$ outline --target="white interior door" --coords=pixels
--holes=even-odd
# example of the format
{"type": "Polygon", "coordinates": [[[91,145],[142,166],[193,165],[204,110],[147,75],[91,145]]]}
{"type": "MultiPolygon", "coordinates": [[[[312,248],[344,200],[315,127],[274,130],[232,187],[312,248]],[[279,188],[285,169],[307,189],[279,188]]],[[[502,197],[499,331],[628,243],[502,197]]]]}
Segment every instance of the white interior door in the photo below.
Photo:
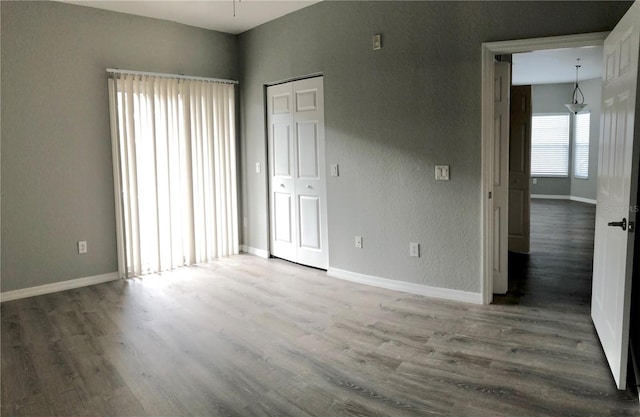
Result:
{"type": "Polygon", "coordinates": [[[623,390],[626,386],[626,379],[629,331],[630,302],[634,238],[628,227],[629,222],[636,222],[636,212],[630,208],[637,205],[638,145],[634,146],[634,120],[636,113],[638,58],[640,43],[640,3],[636,1],[606,40],[604,48],[604,67],[602,93],[602,115],[599,157],[598,186],[594,251],[594,263],[591,312],[593,321],[618,388],[623,390]]]}
{"type": "Polygon", "coordinates": [[[268,142],[270,181],[270,211],[271,255],[294,261],[296,260],[295,227],[295,201],[293,163],[294,154],[293,145],[293,92],[290,84],[282,84],[269,87],[267,91],[268,99],[267,107],[268,117],[268,142]]]}
{"type": "Polygon", "coordinates": [[[269,139],[271,230],[271,255],[295,262],[324,269],[328,267],[326,197],[325,174],[323,81],[322,76],[269,87],[267,91],[269,139]]]}
{"type": "Polygon", "coordinates": [[[529,253],[530,249],[530,172],[531,122],[532,118],[531,99],[531,85],[511,86],[510,107],[509,172],[509,222],[508,226],[509,234],[508,251],[523,253],[529,253]]]}
{"type": "Polygon", "coordinates": [[[492,211],[493,215],[492,224],[493,231],[492,236],[493,246],[492,250],[493,260],[493,293],[504,294],[508,289],[508,207],[509,185],[509,122],[510,64],[506,62],[495,62],[494,96],[494,134],[492,194],[492,211]]]}

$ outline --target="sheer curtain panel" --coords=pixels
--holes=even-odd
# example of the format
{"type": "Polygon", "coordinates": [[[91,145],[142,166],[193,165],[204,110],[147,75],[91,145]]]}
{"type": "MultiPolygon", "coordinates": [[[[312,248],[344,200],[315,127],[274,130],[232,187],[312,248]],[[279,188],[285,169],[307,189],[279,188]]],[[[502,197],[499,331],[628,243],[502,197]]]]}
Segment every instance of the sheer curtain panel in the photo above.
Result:
{"type": "Polygon", "coordinates": [[[116,209],[119,272],[122,277],[165,271],[180,266],[206,262],[218,257],[238,253],[237,187],[236,178],[235,95],[233,84],[195,79],[139,74],[111,73],[109,79],[110,104],[116,209]]]}

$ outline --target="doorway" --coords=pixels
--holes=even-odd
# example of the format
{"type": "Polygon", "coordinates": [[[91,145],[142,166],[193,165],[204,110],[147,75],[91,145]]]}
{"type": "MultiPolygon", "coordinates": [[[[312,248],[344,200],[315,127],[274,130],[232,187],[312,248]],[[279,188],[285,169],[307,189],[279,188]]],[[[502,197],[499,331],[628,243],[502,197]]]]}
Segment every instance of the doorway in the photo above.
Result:
{"type": "Polygon", "coordinates": [[[511,77],[509,158],[508,285],[507,297],[499,297],[501,303],[507,298],[520,304],[535,304],[542,308],[580,308],[588,314],[590,301],[597,179],[598,141],[600,130],[600,107],[602,83],[602,65],[603,47],[592,46],[588,47],[539,50],[501,57],[511,63],[511,77]],[[584,102],[586,107],[573,114],[566,106],[575,92],[584,102]],[[575,90],[576,72],[579,67],[579,89],[575,90]]]}
{"type": "MultiPolygon", "coordinates": [[[[593,293],[591,299],[591,316],[618,389],[625,389],[626,383],[629,325],[629,312],[633,258],[638,256],[634,251],[634,235],[627,228],[627,216],[635,225],[636,215],[635,210],[640,149],[637,143],[637,127],[634,131],[634,118],[629,116],[637,113],[636,99],[638,75],[638,53],[640,49],[640,4],[635,2],[604,41],[605,71],[603,75],[602,97],[603,109],[603,127],[599,139],[600,146],[596,224],[594,244],[593,293]]],[[[581,35],[570,37],[555,38],[483,44],[483,191],[488,191],[487,198],[483,197],[483,258],[485,265],[483,280],[483,295],[487,302],[491,302],[494,280],[492,272],[496,246],[495,241],[504,243],[505,235],[491,235],[492,215],[494,203],[491,199],[491,187],[495,173],[492,147],[496,141],[491,124],[494,116],[491,88],[495,83],[493,62],[496,52],[511,53],[522,51],[523,43],[528,45],[529,50],[574,47],[581,35]]],[[[591,38],[591,43],[583,46],[594,45],[596,34],[582,35],[591,38]]]]}
{"type": "MultiPolygon", "coordinates": [[[[483,139],[482,148],[482,173],[483,241],[483,271],[482,290],[484,303],[491,303],[493,299],[494,287],[498,284],[494,283],[495,268],[500,265],[494,265],[494,248],[503,246],[505,255],[508,242],[508,229],[493,226],[500,221],[507,223],[503,219],[497,218],[493,210],[492,194],[494,189],[493,167],[496,162],[494,139],[495,132],[493,114],[494,99],[496,95],[494,84],[495,78],[494,59],[496,55],[507,54],[513,54],[530,51],[603,45],[608,32],[542,38],[499,42],[483,44],[482,55],[482,135],[483,139]]],[[[502,273],[499,278],[502,282],[497,285],[506,291],[508,274],[502,273]]],[[[505,216],[509,212],[503,210],[505,216]]]]}

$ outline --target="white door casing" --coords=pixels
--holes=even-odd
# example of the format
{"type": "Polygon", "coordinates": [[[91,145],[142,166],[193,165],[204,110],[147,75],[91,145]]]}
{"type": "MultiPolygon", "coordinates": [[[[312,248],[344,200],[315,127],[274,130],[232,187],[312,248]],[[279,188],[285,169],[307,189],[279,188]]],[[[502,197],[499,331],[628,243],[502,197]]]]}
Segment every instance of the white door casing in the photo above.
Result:
{"type": "Polygon", "coordinates": [[[601,122],[596,219],[591,315],[614,378],[619,389],[626,388],[632,270],[634,251],[634,236],[628,230],[608,223],[623,221],[636,223],[637,191],[639,140],[634,134],[634,121],[638,108],[636,101],[637,97],[638,58],[640,47],[640,2],[636,1],[607,38],[604,47],[601,122]]]}
{"type": "Polygon", "coordinates": [[[267,87],[268,135],[269,140],[270,200],[271,255],[295,262],[324,269],[328,266],[326,195],[324,141],[324,116],[323,83],[322,76],[267,87]]]}
{"type": "Polygon", "coordinates": [[[509,118],[510,110],[509,106],[510,84],[510,64],[506,62],[495,62],[494,94],[494,137],[492,185],[492,208],[493,246],[492,250],[493,262],[493,293],[505,294],[508,289],[508,208],[509,186],[509,118]]]}

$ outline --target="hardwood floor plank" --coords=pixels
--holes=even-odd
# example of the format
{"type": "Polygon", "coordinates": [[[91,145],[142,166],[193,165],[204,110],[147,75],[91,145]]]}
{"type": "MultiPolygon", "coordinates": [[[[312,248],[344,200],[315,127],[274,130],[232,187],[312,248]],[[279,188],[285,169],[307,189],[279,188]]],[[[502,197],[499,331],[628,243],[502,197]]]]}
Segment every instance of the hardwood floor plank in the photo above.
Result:
{"type": "Polygon", "coordinates": [[[330,278],[324,272],[281,261],[242,255],[155,276],[113,282],[1,304],[1,416],[85,415],[140,416],[386,416],[640,416],[635,394],[616,390],[589,316],[593,206],[560,202],[533,202],[532,254],[512,255],[510,291],[493,305],[483,306],[425,298],[330,278]]]}

